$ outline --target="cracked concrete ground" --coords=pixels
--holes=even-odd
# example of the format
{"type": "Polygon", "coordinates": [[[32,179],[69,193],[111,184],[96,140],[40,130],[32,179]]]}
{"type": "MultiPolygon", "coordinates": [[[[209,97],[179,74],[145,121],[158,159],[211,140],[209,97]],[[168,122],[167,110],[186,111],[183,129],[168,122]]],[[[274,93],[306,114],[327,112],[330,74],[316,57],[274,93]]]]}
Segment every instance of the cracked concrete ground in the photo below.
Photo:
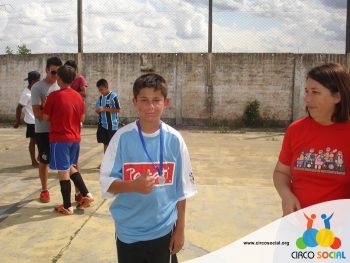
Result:
{"type": "MultiPolygon", "coordinates": [[[[96,143],[95,128],[83,128],[80,161],[81,172],[89,189],[96,199],[91,207],[81,211],[76,210],[73,216],[60,216],[53,212],[54,206],[61,203],[61,195],[56,173],[50,171],[49,180],[49,188],[52,202],[45,204],[38,202],[40,185],[37,169],[31,168],[29,155],[27,151],[28,141],[25,137],[25,128],[14,129],[3,127],[0,131],[0,174],[1,178],[0,199],[0,262],[78,262],[82,260],[87,263],[92,262],[116,262],[113,221],[108,210],[110,201],[102,200],[98,180],[98,167],[102,158],[102,146],[96,143]]],[[[190,152],[194,174],[198,190],[198,194],[187,202],[186,223],[186,242],[184,248],[178,255],[180,262],[200,256],[220,248],[273,221],[281,216],[280,201],[272,183],[272,173],[280,149],[283,132],[242,132],[222,133],[194,130],[181,130],[190,152]]]]}

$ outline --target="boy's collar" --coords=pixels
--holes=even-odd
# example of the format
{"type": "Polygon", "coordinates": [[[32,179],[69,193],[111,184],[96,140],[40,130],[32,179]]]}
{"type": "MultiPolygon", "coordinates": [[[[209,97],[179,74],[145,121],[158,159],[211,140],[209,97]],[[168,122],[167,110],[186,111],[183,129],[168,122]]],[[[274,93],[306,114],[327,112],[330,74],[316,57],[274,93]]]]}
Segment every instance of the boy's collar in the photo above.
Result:
{"type": "Polygon", "coordinates": [[[160,119],[160,122],[158,124],[150,125],[145,125],[145,123],[142,123],[142,122],[139,118],[136,122],[136,126],[138,121],[139,122],[141,129],[142,133],[149,134],[153,134],[159,132],[162,122],[160,119]]]}
{"type": "Polygon", "coordinates": [[[106,97],[107,96],[113,91],[108,91],[108,93],[106,95],[102,94],[102,96],[106,97]]]}

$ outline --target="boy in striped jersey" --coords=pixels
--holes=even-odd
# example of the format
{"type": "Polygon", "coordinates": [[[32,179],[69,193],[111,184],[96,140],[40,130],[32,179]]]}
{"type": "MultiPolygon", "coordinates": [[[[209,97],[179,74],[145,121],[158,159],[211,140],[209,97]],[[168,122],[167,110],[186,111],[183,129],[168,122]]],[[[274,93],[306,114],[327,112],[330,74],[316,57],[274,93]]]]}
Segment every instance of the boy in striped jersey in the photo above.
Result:
{"type": "Polygon", "coordinates": [[[104,79],[98,80],[96,85],[101,95],[98,99],[96,103],[95,110],[99,117],[97,133],[97,143],[103,143],[104,147],[104,152],[105,152],[110,141],[113,136],[117,130],[119,121],[118,114],[120,111],[120,106],[117,93],[109,90],[108,82],[104,79]]]}

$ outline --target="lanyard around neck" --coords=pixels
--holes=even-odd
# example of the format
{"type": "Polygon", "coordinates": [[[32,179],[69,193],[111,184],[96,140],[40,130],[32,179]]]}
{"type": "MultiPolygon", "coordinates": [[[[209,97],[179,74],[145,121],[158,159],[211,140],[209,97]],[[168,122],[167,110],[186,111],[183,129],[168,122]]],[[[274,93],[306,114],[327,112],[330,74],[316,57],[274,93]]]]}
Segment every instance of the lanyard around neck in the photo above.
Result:
{"type": "Polygon", "coordinates": [[[159,166],[154,163],[149,154],[147,150],[145,142],[143,137],[141,128],[140,123],[139,121],[136,121],[139,136],[145,153],[149,160],[152,164],[158,173],[159,176],[163,176],[163,152],[164,144],[162,126],[162,121],[160,124],[160,136],[159,134],[160,140],[160,147],[159,162],[159,166]]]}

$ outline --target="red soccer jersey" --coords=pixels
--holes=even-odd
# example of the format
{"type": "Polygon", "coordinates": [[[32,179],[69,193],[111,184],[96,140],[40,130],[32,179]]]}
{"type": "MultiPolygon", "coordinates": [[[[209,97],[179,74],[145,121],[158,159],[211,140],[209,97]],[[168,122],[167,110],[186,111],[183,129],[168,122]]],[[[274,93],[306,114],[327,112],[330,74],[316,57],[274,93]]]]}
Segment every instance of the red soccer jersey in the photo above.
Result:
{"type": "Polygon", "coordinates": [[[73,81],[71,84],[71,88],[78,92],[82,91],[81,90],[82,85],[83,86],[87,87],[87,82],[85,78],[81,75],[78,75],[73,81]]]}
{"type": "Polygon", "coordinates": [[[311,118],[307,117],[292,123],[288,128],[284,138],[282,148],[279,157],[279,161],[284,164],[290,166],[292,178],[292,190],[299,200],[302,207],[305,207],[327,201],[339,199],[350,199],[350,174],[349,170],[350,164],[350,121],[343,123],[337,123],[327,126],[320,125],[311,118]]]}
{"type": "Polygon", "coordinates": [[[80,126],[81,118],[84,113],[84,103],[82,98],[79,93],[75,92],[72,88],[67,88],[52,92],[48,97],[44,109],[44,114],[50,116],[51,123],[49,136],[50,142],[80,142],[80,126]]]}

